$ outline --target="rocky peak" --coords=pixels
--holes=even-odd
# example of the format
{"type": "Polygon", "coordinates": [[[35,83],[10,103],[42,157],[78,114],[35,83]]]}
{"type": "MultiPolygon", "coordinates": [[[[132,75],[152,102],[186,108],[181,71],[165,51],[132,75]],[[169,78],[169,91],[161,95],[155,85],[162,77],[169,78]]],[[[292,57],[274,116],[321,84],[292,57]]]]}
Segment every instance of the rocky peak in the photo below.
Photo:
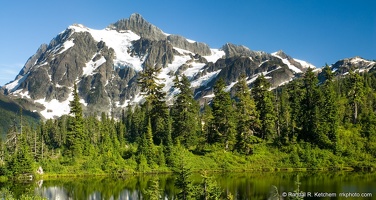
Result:
{"type": "Polygon", "coordinates": [[[168,35],[164,33],[164,32],[154,25],[145,20],[140,14],[135,13],[131,15],[128,19],[124,19],[120,20],[115,23],[110,25],[108,28],[118,30],[116,31],[130,30],[138,35],[142,38],[145,38],[151,40],[157,41],[166,40],[166,39],[170,42],[172,46],[183,49],[188,50],[196,54],[199,54],[203,56],[211,55],[211,51],[208,45],[198,42],[188,40],[182,36],[176,35],[168,35]]]}
{"type": "Polygon", "coordinates": [[[236,45],[231,43],[227,43],[220,49],[223,50],[225,52],[226,56],[226,58],[242,56],[253,57],[263,54],[264,54],[264,52],[254,51],[250,50],[248,47],[241,45],[236,45]]]}
{"type": "Polygon", "coordinates": [[[229,43],[227,43],[221,48],[226,54],[226,56],[227,58],[237,56],[250,56],[251,52],[250,49],[242,45],[237,45],[229,43]]]}
{"type": "Polygon", "coordinates": [[[150,39],[155,40],[163,40],[167,38],[166,34],[164,34],[162,30],[145,20],[140,14],[135,13],[131,15],[128,19],[122,19],[110,25],[109,26],[108,28],[117,30],[118,31],[126,30],[130,30],[141,37],[150,39]]]}
{"type": "Polygon", "coordinates": [[[293,59],[291,57],[286,54],[286,53],[281,50],[280,50],[275,53],[273,54],[276,55],[282,58],[283,59],[293,59]]]}

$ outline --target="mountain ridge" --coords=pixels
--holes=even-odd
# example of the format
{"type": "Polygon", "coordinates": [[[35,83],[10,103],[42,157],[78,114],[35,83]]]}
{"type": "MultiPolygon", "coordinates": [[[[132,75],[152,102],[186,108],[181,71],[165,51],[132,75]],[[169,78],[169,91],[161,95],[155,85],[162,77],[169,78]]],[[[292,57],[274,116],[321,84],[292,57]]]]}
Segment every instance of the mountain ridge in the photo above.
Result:
{"type": "Polygon", "coordinates": [[[139,14],[132,14],[129,18],[120,20],[101,30],[91,29],[80,24],[73,24],[59,34],[47,45],[41,45],[34,55],[30,57],[15,79],[2,88],[3,93],[13,98],[24,98],[44,109],[37,110],[45,118],[53,118],[69,113],[69,102],[72,98],[73,83],[78,85],[79,94],[86,114],[105,112],[114,116],[119,116],[121,109],[141,101],[140,89],[137,84],[138,74],[146,66],[158,66],[163,68],[159,77],[163,79],[164,89],[167,93],[167,100],[171,101],[176,93],[173,87],[173,77],[185,74],[190,80],[196,99],[203,101],[212,94],[212,87],[218,78],[223,77],[230,91],[240,74],[245,74],[249,85],[261,74],[266,75],[274,88],[299,76],[309,68],[314,66],[305,61],[295,59],[281,51],[270,53],[259,51],[254,51],[244,46],[227,43],[219,49],[211,49],[207,44],[186,39],[182,36],[164,33],[161,29],[147,21],[139,14]]]}

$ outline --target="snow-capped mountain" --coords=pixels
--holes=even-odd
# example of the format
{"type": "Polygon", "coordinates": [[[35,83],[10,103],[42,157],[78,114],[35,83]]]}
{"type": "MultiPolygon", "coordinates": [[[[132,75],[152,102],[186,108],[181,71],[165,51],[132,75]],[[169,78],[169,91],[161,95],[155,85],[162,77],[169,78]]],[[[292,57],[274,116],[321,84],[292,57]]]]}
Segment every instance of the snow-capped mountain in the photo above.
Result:
{"type": "Polygon", "coordinates": [[[85,108],[85,112],[90,114],[105,112],[117,116],[123,107],[141,102],[143,98],[140,94],[140,89],[137,84],[138,74],[146,66],[157,66],[162,67],[162,71],[159,75],[165,85],[164,89],[168,95],[168,100],[171,100],[176,92],[173,87],[173,80],[176,75],[180,76],[184,74],[190,79],[192,88],[195,92],[195,98],[203,99],[212,97],[212,87],[219,77],[225,78],[227,90],[231,90],[240,74],[244,73],[248,77],[247,81],[250,86],[259,75],[264,74],[275,87],[286,83],[313,66],[307,62],[292,58],[281,51],[271,54],[259,51],[253,51],[244,46],[227,43],[219,49],[213,49],[204,43],[193,41],[178,35],[167,34],[147,21],[138,14],[133,14],[127,19],[122,19],[102,30],[91,29],[80,24],[73,24],[55,37],[48,45],[44,44],[29,59],[15,80],[5,85],[2,89],[5,94],[13,98],[23,98],[36,105],[35,109],[45,118],[52,118],[69,113],[69,102],[73,99],[72,92],[74,83],[77,84],[81,101],[85,108]]]}
{"type": "Polygon", "coordinates": [[[364,59],[358,56],[354,57],[345,59],[337,61],[337,62],[330,66],[333,72],[337,75],[345,75],[351,70],[355,71],[356,72],[365,72],[372,71],[376,70],[376,62],[364,59]]]}

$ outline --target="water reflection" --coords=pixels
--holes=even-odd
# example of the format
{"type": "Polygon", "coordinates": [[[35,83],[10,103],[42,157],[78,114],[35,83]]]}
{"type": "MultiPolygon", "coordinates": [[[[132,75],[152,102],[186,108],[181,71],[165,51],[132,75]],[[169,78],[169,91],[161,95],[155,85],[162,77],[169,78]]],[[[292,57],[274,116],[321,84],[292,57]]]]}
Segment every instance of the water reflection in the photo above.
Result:
{"type": "MultiPolygon", "coordinates": [[[[299,186],[299,191],[303,191],[306,195],[309,192],[335,193],[346,192],[371,193],[376,198],[376,178],[375,174],[367,173],[343,172],[336,173],[314,172],[299,172],[255,173],[242,173],[210,174],[222,188],[222,197],[225,198],[230,194],[236,199],[291,199],[282,194],[294,193],[299,186]],[[297,183],[297,177],[299,177],[299,185],[297,183]]],[[[162,175],[138,176],[128,176],[124,178],[101,177],[91,178],[64,178],[52,180],[47,180],[35,182],[29,185],[25,184],[15,186],[11,183],[11,188],[24,187],[18,193],[33,190],[37,193],[49,199],[87,199],[91,200],[108,199],[123,199],[127,200],[138,199],[142,199],[145,193],[151,186],[153,180],[158,180],[159,191],[161,192],[163,199],[176,199],[176,196],[179,191],[174,185],[175,176],[168,174],[162,175]]],[[[192,177],[193,184],[198,184],[202,181],[200,174],[194,174],[192,177]]],[[[320,199],[343,199],[338,197],[325,197],[320,199]]],[[[358,198],[345,198],[348,199],[360,199],[358,198]]],[[[372,197],[367,198],[372,200],[372,197]]]]}

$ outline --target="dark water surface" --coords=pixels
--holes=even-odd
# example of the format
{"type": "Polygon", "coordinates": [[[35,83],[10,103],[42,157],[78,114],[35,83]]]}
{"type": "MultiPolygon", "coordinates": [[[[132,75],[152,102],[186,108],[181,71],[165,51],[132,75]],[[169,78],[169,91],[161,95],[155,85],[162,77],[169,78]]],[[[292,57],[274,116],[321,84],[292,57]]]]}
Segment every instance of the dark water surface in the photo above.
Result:
{"type": "MultiPolygon", "coordinates": [[[[251,172],[249,173],[240,173],[210,174],[222,189],[223,199],[230,193],[234,196],[234,199],[293,199],[293,197],[304,197],[304,199],[376,199],[376,173],[350,172],[251,172]]],[[[174,186],[175,176],[170,174],[160,175],[128,176],[121,178],[100,177],[90,178],[63,178],[51,180],[42,180],[30,183],[3,183],[0,187],[8,187],[16,196],[24,193],[36,193],[51,199],[142,199],[143,195],[148,189],[153,181],[157,180],[164,199],[177,199],[176,194],[180,191],[174,186]]],[[[201,183],[201,178],[200,174],[193,174],[192,179],[193,183],[201,183]]]]}

